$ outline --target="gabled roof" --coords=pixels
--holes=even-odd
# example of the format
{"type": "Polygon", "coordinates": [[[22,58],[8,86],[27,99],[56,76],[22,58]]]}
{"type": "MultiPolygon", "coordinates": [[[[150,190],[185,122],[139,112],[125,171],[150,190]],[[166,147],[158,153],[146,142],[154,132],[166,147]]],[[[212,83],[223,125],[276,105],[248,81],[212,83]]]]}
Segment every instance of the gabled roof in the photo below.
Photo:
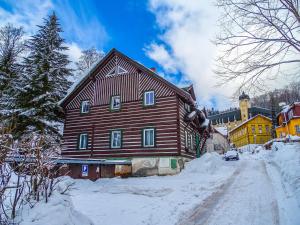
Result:
{"type": "Polygon", "coordinates": [[[229,131],[229,133],[230,133],[243,125],[256,118],[259,117],[259,116],[264,118],[270,121],[273,121],[271,119],[263,115],[259,114],[255,115],[257,116],[252,117],[249,119],[245,121],[236,127],[229,131]]]}
{"type": "Polygon", "coordinates": [[[196,98],[193,86],[193,84],[189,85],[191,86],[183,87],[182,89],[190,94],[192,98],[196,101],[196,98]]]}
{"type": "Polygon", "coordinates": [[[162,82],[174,91],[174,92],[187,101],[193,104],[194,104],[194,100],[192,96],[188,93],[170,82],[161,77],[153,71],[144,66],[136,61],[125,55],[116,49],[114,47],[108,54],[92,67],[90,71],[84,76],[60,102],[60,106],[64,107],[70,98],[78,93],[90,80],[94,80],[96,75],[105,64],[112,58],[116,55],[122,57],[135,66],[139,70],[151,76],[155,79],[161,82],[162,82]]]}

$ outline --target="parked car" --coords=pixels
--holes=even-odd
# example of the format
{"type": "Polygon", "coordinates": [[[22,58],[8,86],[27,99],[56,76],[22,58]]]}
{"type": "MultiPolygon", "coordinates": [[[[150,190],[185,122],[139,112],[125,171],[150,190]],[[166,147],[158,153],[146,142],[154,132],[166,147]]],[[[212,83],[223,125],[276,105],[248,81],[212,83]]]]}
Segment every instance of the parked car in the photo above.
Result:
{"type": "Polygon", "coordinates": [[[227,151],[224,155],[224,158],[226,161],[231,160],[239,160],[239,155],[237,151],[235,150],[231,150],[227,151]]]}

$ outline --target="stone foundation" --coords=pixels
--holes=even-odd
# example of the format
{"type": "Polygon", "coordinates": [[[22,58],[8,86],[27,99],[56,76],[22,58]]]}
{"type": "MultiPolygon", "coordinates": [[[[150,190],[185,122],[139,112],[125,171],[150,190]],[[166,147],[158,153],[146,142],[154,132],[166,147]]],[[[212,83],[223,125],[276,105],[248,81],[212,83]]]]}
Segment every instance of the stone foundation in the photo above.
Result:
{"type": "Polygon", "coordinates": [[[143,176],[162,175],[173,175],[179,173],[184,167],[185,162],[189,160],[182,157],[148,157],[146,158],[133,158],[132,161],[132,175],[135,176],[143,176]]]}

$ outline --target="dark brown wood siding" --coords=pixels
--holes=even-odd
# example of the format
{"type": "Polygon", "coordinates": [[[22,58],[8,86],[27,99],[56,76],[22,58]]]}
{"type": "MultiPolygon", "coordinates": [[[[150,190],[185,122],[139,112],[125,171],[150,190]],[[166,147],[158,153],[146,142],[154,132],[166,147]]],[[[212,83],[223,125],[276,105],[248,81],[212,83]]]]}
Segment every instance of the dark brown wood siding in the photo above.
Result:
{"type": "Polygon", "coordinates": [[[184,106],[184,102],[183,100],[179,98],[179,109],[180,127],[180,147],[181,155],[189,158],[193,158],[195,157],[196,145],[195,135],[197,132],[197,131],[193,125],[194,124],[187,124],[184,120],[184,118],[188,112],[185,110],[184,106]],[[192,145],[194,146],[192,152],[189,148],[189,150],[186,149],[185,144],[185,131],[186,131],[191,134],[193,134],[193,141],[192,145]]]}
{"type": "Polygon", "coordinates": [[[156,99],[156,103],[154,107],[144,107],[141,101],[122,103],[121,110],[117,112],[110,112],[109,105],[95,106],[91,108],[91,112],[86,115],[81,115],[78,109],[67,110],[66,115],[66,125],[64,132],[64,139],[62,155],[68,157],[91,157],[91,150],[93,147],[93,157],[97,158],[110,157],[130,157],[135,156],[172,155],[178,155],[177,120],[177,98],[175,94],[174,96],[161,97],[156,99]],[[142,147],[142,129],[147,127],[154,127],[156,131],[156,146],[152,148],[146,148],[142,147]],[[110,131],[114,129],[121,129],[123,138],[121,149],[110,149],[110,131]],[[88,150],[78,150],[77,144],[79,133],[88,133],[88,150]],[[94,124],[94,137],[92,138],[93,129],[94,124]],[[92,140],[94,142],[92,147],[92,140]]]}
{"type": "Polygon", "coordinates": [[[65,105],[66,119],[65,117],[64,139],[62,155],[66,157],[91,158],[89,157],[97,158],[147,156],[172,156],[182,154],[189,157],[194,156],[184,151],[184,125],[183,118],[185,113],[183,107],[183,102],[175,92],[173,87],[145,72],[143,72],[124,58],[117,55],[107,61],[96,70],[94,78],[90,79],[82,89],[75,92],[65,105]],[[142,147],[142,128],[152,127],[156,130],[156,143],[155,147],[149,148],[142,147]],[[110,149],[110,132],[114,129],[122,129],[122,149],[110,149]],[[156,104],[151,107],[143,107],[143,96],[144,92],[149,90],[154,91],[155,93],[156,104]],[[112,95],[120,95],[121,99],[121,110],[116,112],[111,112],[109,106],[110,100],[112,95]],[[88,149],[84,150],[78,150],[78,138],[81,133],[88,133],[88,149]],[[91,104],[91,111],[87,114],[80,114],[80,105],[82,100],[90,100],[91,104]],[[127,72],[120,74],[110,75],[110,71],[120,66],[127,72]]]}

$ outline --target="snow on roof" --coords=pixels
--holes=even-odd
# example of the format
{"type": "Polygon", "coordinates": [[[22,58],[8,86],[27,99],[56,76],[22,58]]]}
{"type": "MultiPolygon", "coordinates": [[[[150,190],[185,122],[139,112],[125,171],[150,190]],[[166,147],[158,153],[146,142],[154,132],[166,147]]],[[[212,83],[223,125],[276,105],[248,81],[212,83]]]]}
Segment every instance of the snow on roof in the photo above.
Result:
{"type": "Polygon", "coordinates": [[[249,119],[245,121],[236,127],[229,131],[229,133],[235,130],[248,122],[259,116],[260,116],[271,121],[271,119],[270,118],[265,116],[261,114],[257,114],[256,116],[252,117],[249,119]]]}
{"type": "Polygon", "coordinates": [[[227,136],[228,135],[228,131],[227,127],[215,127],[214,129],[218,132],[224,136],[227,136]]]}

